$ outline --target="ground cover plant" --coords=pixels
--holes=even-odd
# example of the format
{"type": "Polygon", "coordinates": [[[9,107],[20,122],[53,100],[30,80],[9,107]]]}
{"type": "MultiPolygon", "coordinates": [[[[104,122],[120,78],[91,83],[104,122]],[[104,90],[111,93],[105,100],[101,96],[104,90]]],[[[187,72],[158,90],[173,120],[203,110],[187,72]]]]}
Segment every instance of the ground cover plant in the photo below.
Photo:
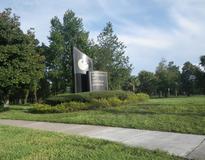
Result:
{"type": "Polygon", "coordinates": [[[69,160],[67,159],[74,160],[72,159],[81,160],[106,160],[110,159],[115,160],[132,160],[136,159],[151,160],[181,160],[181,158],[171,156],[163,152],[157,151],[149,151],[144,149],[127,147],[123,145],[102,140],[91,139],[83,137],[73,136],[68,136],[63,134],[33,130],[29,129],[20,128],[4,126],[0,126],[0,160],[12,160],[16,159],[21,160],[56,160],[69,160]]]}
{"type": "Polygon", "coordinates": [[[85,110],[95,109],[113,107],[119,106],[127,104],[131,104],[140,102],[144,102],[148,100],[149,98],[148,94],[140,93],[136,94],[132,92],[120,91],[104,91],[102,92],[90,92],[80,93],[72,94],[74,93],[62,94],[58,95],[48,98],[46,102],[48,104],[34,104],[32,109],[28,110],[32,113],[59,113],[76,111],[85,110]]]}
{"type": "Polygon", "coordinates": [[[120,127],[133,128],[155,130],[175,132],[185,133],[200,134],[205,134],[205,96],[198,96],[194,97],[189,97],[158,99],[150,99],[149,101],[131,105],[126,105],[118,107],[111,107],[101,108],[93,110],[84,110],[65,113],[59,113],[37,114],[29,113],[28,111],[32,106],[11,106],[10,111],[0,112],[0,119],[20,119],[25,120],[44,121],[64,123],[90,124],[97,125],[115,126],[120,127]]]}
{"type": "Polygon", "coordinates": [[[116,97],[114,98],[119,98],[120,100],[124,100],[128,98],[129,95],[133,95],[133,92],[121,91],[122,90],[117,90],[115,91],[110,91],[92,92],[86,92],[78,93],[72,94],[74,93],[68,93],[60,94],[47,98],[46,103],[49,104],[54,105],[63,103],[72,101],[81,102],[89,102],[93,100],[91,99],[106,99],[116,97]]]}

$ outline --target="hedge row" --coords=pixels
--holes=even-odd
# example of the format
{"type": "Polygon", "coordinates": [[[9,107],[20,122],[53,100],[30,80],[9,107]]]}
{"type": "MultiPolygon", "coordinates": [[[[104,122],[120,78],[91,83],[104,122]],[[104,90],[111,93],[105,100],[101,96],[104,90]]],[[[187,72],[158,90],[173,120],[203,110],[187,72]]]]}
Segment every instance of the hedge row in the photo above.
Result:
{"type": "Polygon", "coordinates": [[[133,95],[135,93],[123,91],[104,91],[102,92],[88,92],[78,93],[72,94],[74,93],[61,94],[54,96],[50,97],[46,100],[46,104],[55,105],[63,103],[72,102],[70,101],[81,102],[90,102],[94,99],[106,99],[114,97],[121,99],[119,100],[124,100],[128,98],[129,95],[133,95]]]}
{"type": "Polygon", "coordinates": [[[3,104],[0,104],[0,112],[6,111],[9,110],[9,107],[4,107],[3,104]]]}
{"type": "Polygon", "coordinates": [[[74,101],[66,102],[53,106],[46,104],[35,104],[30,110],[30,112],[35,113],[59,113],[76,111],[83,110],[96,109],[100,108],[104,108],[120,106],[125,104],[129,104],[134,103],[146,101],[149,99],[149,96],[145,94],[141,93],[137,94],[129,93],[127,91],[127,95],[122,98],[121,95],[123,94],[117,94],[121,96],[116,97],[111,96],[109,97],[99,97],[99,93],[98,95],[92,95],[96,98],[91,97],[93,98],[88,102],[80,102],[74,101]]]}

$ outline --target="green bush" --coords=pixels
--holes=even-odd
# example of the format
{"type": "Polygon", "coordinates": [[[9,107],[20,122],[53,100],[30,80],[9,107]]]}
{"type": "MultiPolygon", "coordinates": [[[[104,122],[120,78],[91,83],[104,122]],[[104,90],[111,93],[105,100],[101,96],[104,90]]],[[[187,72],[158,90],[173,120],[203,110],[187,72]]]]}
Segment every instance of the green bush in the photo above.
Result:
{"type": "Polygon", "coordinates": [[[90,100],[89,96],[87,92],[83,93],[74,93],[62,94],[50,97],[46,99],[46,103],[51,105],[55,105],[63,103],[72,102],[70,101],[81,102],[89,102],[90,100]]]}
{"type": "Polygon", "coordinates": [[[64,107],[66,112],[70,112],[75,111],[84,110],[88,109],[89,104],[88,103],[78,102],[70,101],[72,102],[67,103],[63,103],[56,106],[58,107],[62,107],[60,106],[64,107]]]}
{"type": "Polygon", "coordinates": [[[107,101],[109,100],[103,98],[101,99],[93,99],[91,103],[90,101],[90,105],[89,109],[103,108],[110,107],[111,107],[111,104],[107,101]]]}
{"type": "Polygon", "coordinates": [[[52,106],[45,104],[34,104],[33,106],[29,111],[33,113],[62,113],[66,111],[65,108],[66,107],[60,106],[52,106]]]}
{"type": "Polygon", "coordinates": [[[45,104],[34,104],[32,108],[31,107],[30,112],[35,113],[58,113],[69,112],[83,110],[88,109],[88,103],[76,102],[71,101],[73,102],[59,104],[55,106],[53,106],[45,104]]]}
{"type": "Polygon", "coordinates": [[[147,101],[150,97],[146,94],[142,93],[134,94],[133,92],[117,91],[104,91],[102,92],[87,92],[72,94],[61,94],[51,97],[47,99],[47,104],[51,104],[49,105],[41,104],[34,105],[32,112],[43,113],[54,113],[69,112],[83,110],[90,109],[103,108],[119,106],[123,104],[126,104],[135,103],[147,101]]]}
{"type": "Polygon", "coordinates": [[[89,97],[92,99],[106,99],[114,97],[120,98],[118,99],[123,100],[127,98],[128,96],[129,95],[133,93],[124,91],[119,90],[115,90],[117,91],[107,91],[95,92],[91,92],[89,93],[89,97]]]}
{"type": "Polygon", "coordinates": [[[3,104],[0,104],[0,112],[4,111],[4,109],[3,104]]]}
{"type": "Polygon", "coordinates": [[[114,106],[119,106],[123,104],[123,101],[116,97],[114,97],[107,99],[107,100],[111,106],[116,107],[114,106]]]}
{"type": "Polygon", "coordinates": [[[90,102],[95,99],[106,99],[114,97],[121,99],[119,100],[124,100],[128,98],[129,95],[133,94],[132,92],[120,91],[103,91],[99,92],[92,92],[74,93],[60,94],[55,96],[49,97],[46,101],[46,103],[51,105],[55,105],[63,103],[67,103],[72,101],[79,102],[90,102]]]}
{"type": "Polygon", "coordinates": [[[126,103],[129,104],[129,103],[138,102],[137,96],[134,94],[131,95],[130,94],[126,100],[126,103]]]}
{"type": "Polygon", "coordinates": [[[140,102],[144,102],[149,100],[149,98],[150,98],[148,94],[142,93],[137,93],[136,96],[137,96],[137,100],[140,102]]]}
{"type": "Polygon", "coordinates": [[[9,109],[9,107],[4,107],[4,104],[0,102],[0,112],[8,111],[9,109]]]}
{"type": "Polygon", "coordinates": [[[149,100],[149,95],[142,93],[136,93],[138,94],[133,94],[129,95],[126,101],[128,103],[133,103],[144,102],[149,100]]]}

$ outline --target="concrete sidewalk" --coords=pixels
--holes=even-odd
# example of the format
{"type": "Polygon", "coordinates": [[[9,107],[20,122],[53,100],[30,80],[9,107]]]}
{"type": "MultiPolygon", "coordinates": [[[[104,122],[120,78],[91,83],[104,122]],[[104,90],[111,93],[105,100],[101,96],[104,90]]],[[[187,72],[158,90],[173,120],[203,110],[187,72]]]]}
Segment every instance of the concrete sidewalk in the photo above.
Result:
{"type": "Polygon", "coordinates": [[[91,125],[66,124],[60,123],[38,122],[33,121],[11,120],[0,120],[0,125],[9,125],[13,126],[29,128],[51,131],[59,132],[69,134],[85,136],[93,138],[97,138],[102,139],[118,142],[131,146],[137,147],[141,147],[153,150],[157,149],[165,151],[178,156],[184,157],[190,159],[205,160],[205,136],[201,135],[181,134],[177,133],[165,132],[153,131],[133,129],[122,128],[112,127],[97,126],[91,125]]]}

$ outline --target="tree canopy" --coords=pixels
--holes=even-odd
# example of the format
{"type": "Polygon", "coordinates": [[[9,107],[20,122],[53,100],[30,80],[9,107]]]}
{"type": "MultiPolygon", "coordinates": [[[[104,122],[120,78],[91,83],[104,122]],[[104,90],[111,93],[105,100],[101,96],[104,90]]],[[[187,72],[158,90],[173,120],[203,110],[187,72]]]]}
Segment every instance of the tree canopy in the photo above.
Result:
{"type": "Polygon", "coordinates": [[[129,59],[125,54],[125,50],[126,46],[120,41],[119,40],[116,34],[114,34],[113,28],[111,23],[109,22],[108,22],[102,32],[101,32],[97,38],[98,46],[97,52],[94,55],[94,65],[97,70],[101,70],[106,71],[108,72],[109,84],[109,88],[112,89],[121,89],[121,88],[123,84],[129,77],[132,69],[132,65],[129,64],[129,59]]]}
{"type": "Polygon", "coordinates": [[[35,41],[34,36],[30,30],[27,34],[24,34],[20,27],[19,17],[11,14],[11,9],[7,9],[0,13],[0,83],[1,101],[7,101],[10,93],[11,89],[16,88],[20,86],[24,86],[34,82],[36,80],[42,78],[44,68],[42,62],[43,64],[43,57],[39,55],[39,54],[35,52],[35,41]]]}
{"type": "Polygon", "coordinates": [[[59,18],[57,17],[52,18],[51,23],[51,28],[49,40],[50,41],[49,50],[47,54],[46,55],[46,64],[48,75],[49,80],[52,82],[52,88],[54,92],[65,91],[65,90],[67,86],[72,86],[72,59],[71,48],[75,46],[76,47],[85,52],[88,50],[88,37],[89,33],[85,31],[83,26],[82,19],[77,17],[76,17],[74,12],[70,10],[66,11],[63,17],[63,22],[60,22],[59,18]]]}

